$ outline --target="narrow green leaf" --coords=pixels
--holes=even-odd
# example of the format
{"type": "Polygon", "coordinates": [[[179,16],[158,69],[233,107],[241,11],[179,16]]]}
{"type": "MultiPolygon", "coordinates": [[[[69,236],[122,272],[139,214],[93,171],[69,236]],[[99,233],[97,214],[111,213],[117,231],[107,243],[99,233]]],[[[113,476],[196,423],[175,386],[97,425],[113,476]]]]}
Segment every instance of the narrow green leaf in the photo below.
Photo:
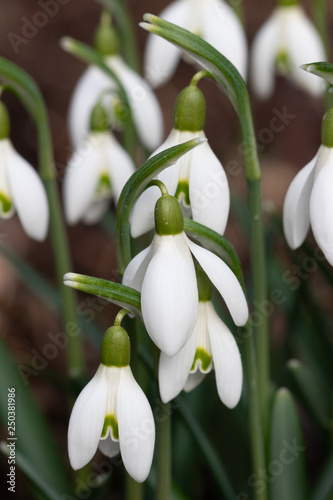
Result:
{"type": "Polygon", "coordinates": [[[315,63],[305,64],[301,65],[300,68],[306,71],[322,78],[326,80],[329,84],[333,85],[333,65],[332,63],[324,62],[313,62],[315,63]]]}
{"type": "Polygon", "coordinates": [[[151,180],[163,170],[172,165],[184,154],[190,151],[190,150],[206,141],[206,139],[200,138],[196,138],[180,145],[169,148],[150,158],[132,175],[123,188],[117,207],[117,248],[118,270],[119,274],[123,275],[125,269],[131,258],[130,231],[130,225],[129,221],[134,202],[145,189],[151,180]]]}
{"type": "Polygon", "coordinates": [[[268,483],[263,482],[267,487],[270,482],[270,500],[306,500],[308,497],[307,491],[305,461],[305,453],[306,449],[303,444],[303,438],[297,409],[291,394],[286,388],[280,388],[276,394],[274,400],[270,433],[270,440],[269,461],[267,471],[268,483]]]}
{"type": "Polygon", "coordinates": [[[15,428],[16,446],[16,452],[21,453],[30,464],[33,469],[48,482],[50,488],[54,488],[62,492],[67,492],[68,488],[67,477],[62,460],[57,449],[50,430],[45,420],[27,386],[30,381],[30,377],[34,376],[31,371],[37,372],[21,364],[15,365],[11,358],[11,355],[2,340],[0,338],[0,417],[3,427],[7,429],[8,423],[8,388],[15,388],[15,408],[16,424],[15,428]]]}
{"type": "Polygon", "coordinates": [[[105,299],[128,310],[140,319],[142,319],[141,312],[141,302],[140,304],[141,295],[138,291],[134,289],[121,284],[98,278],[72,273],[67,273],[64,277],[64,285],[89,293],[105,299]]]}
{"type": "Polygon", "coordinates": [[[289,371],[292,376],[292,381],[296,391],[305,407],[313,418],[324,428],[328,429],[333,425],[330,419],[331,409],[331,393],[329,385],[319,378],[317,374],[298,360],[293,359],[288,362],[287,366],[289,371]]]}
{"type": "Polygon", "coordinates": [[[323,468],[320,476],[315,487],[312,495],[310,500],[332,500],[333,496],[333,451],[332,451],[325,464],[323,468]]]}
{"type": "Polygon", "coordinates": [[[211,229],[199,223],[187,218],[184,218],[184,231],[193,239],[200,243],[207,249],[217,254],[232,270],[243,287],[244,289],[244,281],[240,262],[237,254],[234,249],[233,245],[225,238],[211,229]]]}
{"type": "Polygon", "coordinates": [[[144,20],[149,22],[140,23],[141,27],[167,40],[186,52],[196,61],[213,75],[215,79],[227,95],[235,109],[239,117],[242,131],[243,141],[241,145],[243,150],[246,163],[248,181],[262,178],[257,155],[256,142],[254,131],[249,97],[245,82],[234,65],[219,52],[201,38],[186,30],[174,24],[170,23],[151,14],[144,14],[144,20]]]}
{"type": "Polygon", "coordinates": [[[197,444],[206,460],[207,463],[214,477],[224,500],[235,500],[236,494],[229,480],[228,475],[223,466],[213,446],[207,437],[193,414],[189,409],[186,403],[182,397],[180,395],[174,400],[179,407],[179,411],[184,421],[194,440],[197,444]]]}

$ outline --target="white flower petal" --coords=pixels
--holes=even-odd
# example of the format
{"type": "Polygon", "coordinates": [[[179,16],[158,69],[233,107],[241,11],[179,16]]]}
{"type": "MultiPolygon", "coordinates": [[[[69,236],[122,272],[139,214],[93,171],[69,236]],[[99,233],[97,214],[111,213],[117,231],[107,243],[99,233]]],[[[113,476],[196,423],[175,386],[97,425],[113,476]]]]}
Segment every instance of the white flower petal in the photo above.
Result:
{"type": "Polygon", "coordinates": [[[109,206],[109,199],[102,199],[104,200],[93,201],[90,205],[85,213],[82,217],[82,221],[86,224],[91,225],[96,224],[103,216],[106,212],[109,206]]]}
{"type": "MultiPolygon", "coordinates": [[[[90,130],[90,123],[91,113],[101,93],[106,90],[111,88],[115,88],[115,83],[97,67],[89,66],[80,78],[76,86],[71,100],[68,117],[69,127],[71,142],[76,149],[82,140],[85,140],[86,135],[90,130]]],[[[111,101],[110,95],[106,95],[103,101],[107,108],[111,101]]]]}
{"type": "Polygon", "coordinates": [[[199,246],[191,241],[187,238],[188,244],[191,251],[213,284],[217,289],[223,298],[227,306],[234,321],[237,326],[242,326],[247,322],[249,314],[247,302],[241,286],[238,280],[232,271],[221,259],[211,252],[199,246]]]}
{"type": "Polygon", "coordinates": [[[332,188],[333,186],[333,166],[332,162],[325,165],[321,170],[316,178],[312,192],[310,202],[310,213],[311,225],[315,239],[323,252],[329,263],[333,266],[333,226],[332,222],[333,206],[332,188]]]}
{"type": "Polygon", "coordinates": [[[219,0],[214,0],[203,4],[202,15],[200,22],[202,33],[202,37],[234,64],[244,79],[246,79],[247,69],[247,42],[243,27],[239,19],[232,8],[225,1],[219,0]]]}
{"type": "Polygon", "coordinates": [[[97,186],[101,169],[103,165],[103,158],[101,154],[100,143],[102,140],[102,134],[95,134],[88,135],[85,142],[81,144],[81,148],[73,154],[68,163],[65,173],[63,184],[63,192],[65,213],[66,219],[69,224],[75,224],[84,216],[91,204],[94,198],[94,193],[97,186]]]}
{"type": "Polygon", "coordinates": [[[130,367],[122,368],[120,384],[118,389],[117,406],[117,415],[119,431],[119,439],[121,454],[125,468],[135,481],[142,482],[146,479],[149,473],[152,461],[155,441],[155,426],[152,411],[148,401],[142,390],[133,377],[130,367]]]}
{"type": "Polygon", "coordinates": [[[184,387],[194,360],[196,345],[196,341],[197,333],[195,327],[194,330],[189,339],[182,349],[173,357],[169,357],[165,353],[161,352],[159,362],[159,370],[158,374],[160,395],[163,402],[166,403],[173,399],[181,392],[184,387]]]}
{"type": "Polygon", "coordinates": [[[139,291],[141,291],[143,281],[148,266],[153,254],[154,240],[147,248],[143,250],[132,259],[126,268],[122,280],[122,284],[133,288],[139,291]]]}
{"type": "Polygon", "coordinates": [[[207,373],[203,373],[199,370],[198,370],[194,373],[190,373],[186,382],[184,389],[185,392],[189,392],[191,391],[199,385],[205,377],[207,373]]]}
{"type": "Polygon", "coordinates": [[[193,151],[192,156],[189,187],[190,199],[193,220],[203,224],[221,234],[224,232],[227,222],[229,212],[230,200],[229,188],[227,178],[224,170],[220,162],[211,149],[207,141],[193,151]]]}
{"type": "MultiPolygon", "coordinates": [[[[133,238],[140,236],[154,227],[154,211],[157,200],[161,196],[161,192],[159,188],[154,185],[143,192],[135,203],[131,216],[131,234],[133,238]]],[[[176,164],[167,168],[156,177],[165,184],[170,194],[175,194],[179,178],[179,161],[176,164]]],[[[151,156],[151,157],[173,146],[177,145],[178,133],[173,129],[166,140],[151,156]]]]}
{"type": "MultiPolygon", "coordinates": [[[[151,33],[148,37],[144,57],[144,68],[145,76],[153,88],[161,85],[167,82],[173,75],[180,58],[181,53],[179,49],[162,38],[151,33]]],[[[188,0],[178,0],[169,4],[159,15],[162,19],[188,29],[188,21],[190,14],[190,10],[191,6],[188,0]]]]}
{"type": "Polygon", "coordinates": [[[314,182],[315,170],[318,155],[316,155],[307,165],[300,170],[291,183],[289,187],[285,198],[283,210],[283,225],[285,237],[290,248],[295,249],[301,245],[305,239],[310,226],[310,214],[309,209],[310,197],[314,182]]]}
{"type": "Polygon", "coordinates": [[[215,371],[217,388],[220,399],[230,409],[235,407],[239,401],[242,391],[243,373],[240,355],[236,342],[232,334],[227,327],[215,312],[213,305],[209,302],[208,306],[209,310],[207,316],[209,336],[211,344],[212,354],[215,371]]]}
{"type": "Polygon", "coordinates": [[[151,151],[155,149],[161,142],[163,138],[163,117],[159,103],[154,93],[148,84],[142,77],[127,66],[119,56],[112,56],[107,58],[107,62],[110,68],[116,73],[124,88],[127,94],[131,108],[133,118],[138,136],[144,145],[151,151]]]}
{"type": "Polygon", "coordinates": [[[147,331],[156,345],[169,356],[174,356],[185,344],[193,330],[196,318],[198,303],[198,295],[194,264],[187,245],[184,233],[176,235],[164,236],[155,235],[154,240],[161,241],[149,265],[143,282],[141,299],[142,313],[147,331]]]}
{"type": "Polygon", "coordinates": [[[74,470],[80,469],[92,459],[97,449],[99,443],[104,422],[107,397],[107,387],[105,375],[105,367],[101,364],[92,380],[88,384],[81,392],[76,401],[71,414],[68,431],[68,452],[71,465],[74,470]]]}
{"type": "Polygon", "coordinates": [[[251,69],[251,79],[253,88],[258,97],[262,99],[268,99],[273,92],[275,77],[275,65],[279,40],[279,17],[275,11],[266,22],[262,26],[257,33],[252,44],[251,69]]]}
{"type": "Polygon", "coordinates": [[[39,176],[32,166],[20,155],[19,155],[8,140],[7,159],[7,172],[9,185],[14,204],[23,227],[25,231],[30,237],[40,241],[44,240],[46,237],[49,219],[49,210],[47,196],[42,182],[39,176]]]}
{"type": "Polygon", "coordinates": [[[299,5],[292,7],[287,7],[288,11],[288,19],[286,24],[285,41],[291,65],[291,75],[299,86],[301,88],[314,96],[320,96],[324,90],[324,86],[322,80],[314,75],[300,69],[300,65],[314,61],[326,61],[325,49],[320,36],[314,26],[306,16],[303,10],[299,5]]]}
{"type": "Polygon", "coordinates": [[[99,445],[98,447],[102,453],[106,456],[110,458],[114,457],[120,453],[120,449],[119,442],[113,441],[110,434],[109,433],[106,439],[102,439],[99,441],[99,445]]]}
{"type": "Polygon", "coordinates": [[[117,203],[124,185],[130,177],[135,171],[135,166],[131,158],[114,137],[111,133],[108,133],[103,148],[103,152],[105,156],[106,167],[109,173],[111,182],[111,187],[116,203],[117,203]]]}

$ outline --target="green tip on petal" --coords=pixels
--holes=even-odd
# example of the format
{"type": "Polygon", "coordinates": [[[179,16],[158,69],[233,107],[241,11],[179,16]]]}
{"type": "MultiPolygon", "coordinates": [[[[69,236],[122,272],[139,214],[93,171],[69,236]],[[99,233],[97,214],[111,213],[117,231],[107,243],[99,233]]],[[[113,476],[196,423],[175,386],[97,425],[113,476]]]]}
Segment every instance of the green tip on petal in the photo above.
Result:
{"type": "Polygon", "coordinates": [[[113,326],[108,329],[105,333],[103,337],[101,349],[101,363],[106,366],[111,367],[124,367],[129,365],[130,359],[130,341],[129,337],[127,333],[122,327],[118,326],[113,326]]]}
{"type": "Polygon", "coordinates": [[[210,367],[212,362],[212,358],[210,354],[205,350],[201,348],[197,348],[195,355],[195,358],[192,366],[191,371],[195,371],[197,365],[200,364],[201,366],[201,371],[204,372],[210,371],[210,367]]]}
{"type": "Polygon", "coordinates": [[[201,268],[202,267],[197,267],[196,272],[197,282],[199,297],[199,301],[206,302],[211,300],[212,292],[212,287],[211,282],[206,274],[201,268]]]}
{"type": "Polygon", "coordinates": [[[283,7],[288,7],[298,5],[298,0],[278,0],[278,6],[283,7]]]}
{"type": "Polygon", "coordinates": [[[9,137],[10,129],[10,120],[8,111],[6,107],[2,101],[0,101],[0,140],[5,139],[9,137]]]}
{"type": "Polygon", "coordinates": [[[329,148],[333,148],[333,108],[330,108],[325,114],[322,121],[321,139],[323,145],[329,148]]]}
{"type": "Polygon", "coordinates": [[[98,132],[102,132],[108,130],[109,130],[109,123],[107,115],[105,110],[103,106],[99,103],[97,103],[94,107],[91,113],[90,120],[90,130],[93,131],[98,132]]]}
{"type": "Polygon", "coordinates": [[[184,223],[182,211],[179,203],[176,198],[168,194],[165,194],[159,198],[156,204],[155,209],[155,229],[157,234],[162,235],[174,235],[179,234],[183,232],[183,227],[184,223]]]}
{"type": "Polygon", "coordinates": [[[100,23],[95,33],[94,42],[94,46],[99,53],[104,56],[119,54],[119,41],[117,33],[115,29],[112,25],[111,17],[108,12],[103,12],[100,23]]]}
{"type": "Polygon", "coordinates": [[[204,96],[200,89],[199,90],[195,84],[191,84],[180,92],[176,100],[174,111],[174,127],[176,130],[196,132],[203,130],[205,122],[206,110],[206,104],[204,96]]]}
{"type": "Polygon", "coordinates": [[[6,214],[8,218],[12,208],[12,203],[8,196],[1,192],[0,193],[0,204],[2,205],[2,209],[1,211],[2,217],[6,218],[6,214]]]}
{"type": "Polygon", "coordinates": [[[108,428],[111,428],[112,437],[116,440],[120,439],[119,438],[118,423],[116,417],[113,415],[106,415],[105,417],[102,431],[101,436],[102,439],[107,437],[108,432],[108,428]]]}

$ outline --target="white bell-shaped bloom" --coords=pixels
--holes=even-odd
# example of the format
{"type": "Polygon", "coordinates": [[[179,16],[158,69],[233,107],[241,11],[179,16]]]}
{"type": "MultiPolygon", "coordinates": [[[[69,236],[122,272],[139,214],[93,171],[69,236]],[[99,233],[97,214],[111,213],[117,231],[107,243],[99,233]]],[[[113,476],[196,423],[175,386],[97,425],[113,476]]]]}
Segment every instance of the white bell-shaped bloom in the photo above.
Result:
{"type": "Polygon", "coordinates": [[[275,71],[289,76],[298,87],[314,96],[319,96],[323,88],[321,80],[310,74],[299,69],[299,65],[314,61],[325,61],[326,57],[324,45],[319,34],[300,5],[294,5],[278,6],[257,33],[252,45],[251,68],[251,78],[253,88],[259,98],[268,99],[274,91],[275,71]]]}
{"type": "Polygon", "coordinates": [[[49,210],[47,196],[42,181],[34,169],[21,155],[17,153],[9,138],[0,139],[0,218],[9,218],[17,211],[18,216],[25,231],[30,237],[36,240],[41,241],[45,239],[47,234],[49,218],[49,210]]]}
{"type": "Polygon", "coordinates": [[[135,481],[140,482],[144,481],[148,476],[152,462],[155,438],[155,429],[152,411],[145,395],[135,380],[129,366],[118,367],[112,366],[106,366],[101,363],[94,377],[82,391],[75,402],[70,419],[68,433],[68,449],[71,466],[76,470],[86,465],[93,457],[99,447],[102,452],[109,457],[117,455],[120,451],[125,468],[135,481]]]}
{"type": "Polygon", "coordinates": [[[131,158],[114,137],[110,131],[96,132],[92,131],[79,145],[77,150],[72,154],[65,172],[63,188],[65,211],[66,218],[69,224],[75,224],[80,220],[92,224],[99,220],[108,207],[108,199],[112,196],[116,204],[124,185],[136,169],[131,158]]]}
{"type": "Polygon", "coordinates": [[[325,255],[329,263],[333,266],[333,226],[332,222],[333,204],[333,148],[321,145],[316,155],[296,176],[290,185],[286,195],[283,211],[283,222],[284,232],[288,245],[293,249],[299,248],[304,241],[311,225],[314,236],[319,246],[325,255]]]}
{"type": "MultiPolygon", "coordinates": [[[[174,195],[182,205],[184,215],[191,216],[196,221],[214,230],[220,234],[224,233],[229,213],[230,201],[229,187],[227,177],[222,165],[210,147],[208,142],[205,142],[198,147],[183,155],[173,166],[169,167],[156,177],[166,185],[170,194],[174,195]]],[[[150,230],[154,227],[154,209],[156,202],[160,195],[159,190],[155,185],[145,190],[134,206],[131,216],[131,237],[137,237],[150,230]]],[[[166,140],[153,154],[154,155],[168,148],[198,137],[205,137],[204,130],[193,132],[173,129],[166,140]]]]}
{"type": "Polygon", "coordinates": [[[233,272],[219,257],[189,240],[183,231],[177,234],[155,234],[151,245],[134,257],[127,267],[123,277],[123,284],[130,286],[141,292],[141,303],[143,319],[148,333],[155,344],[168,356],[174,356],[185,344],[191,336],[196,322],[198,307],[198,294],[195,269],[191,252],[223,298],[236,325],[244,325],[248,318],[248,306],[242,288],[233,272]]]}
{"type": "MultiPolygon", "coordinates": [[[[161,143],[163,136],[163,116],[157,98],[145,80],[138,74],[130,68],[126,64],[119,55],[105,56],[105,62],[116,75],[124,88],[128,98],[136,131],[141,141],[150,151],[154,149],[161,143]]],[[[116,83],[97,67],[90,66],[82,75],[74,91],[69,110],[69,128],[72,144],[76,147],[86,136],[90,128],[90,118],[92,110],[103,93],[108,91],[117,89],[116,83]]],[[[111,102],[112,96],[109,92],[101,98],[106,110],[111,110],[111,102]]]]}
{"type": "Polygon", "coordinates": [[[167,402],[176,397],[182,390],[189,391],[198,385],[207,373],[214,368],[218,393],[221,400],[228,408],[235,408],[241,396],[243,375],[242,366],[240,355],[235,339],[227,327],[216,313],[212,301],[200,301],[196,323],[189,340],[179,352],[173,357],[168,357],[165,353],[161,352],[159,363],[159,382],[160,394],[163,401],[167,402]]]}
{"type": "MultiPolygon", "coordinates": [[[[188,30],[200,36],[233,63],[243,77],[246,78],[247,68],[247,40],[241,23],[234,11],[224,0],[176,0],[168,5],[158,16],[163,19],[188,30]]],[[[181,56],[180,50],[160,37],[150,34],[148,38],[145,54],[145,75],[152,86],[156,87],[168,81],[173,75],[181,56]]]]}

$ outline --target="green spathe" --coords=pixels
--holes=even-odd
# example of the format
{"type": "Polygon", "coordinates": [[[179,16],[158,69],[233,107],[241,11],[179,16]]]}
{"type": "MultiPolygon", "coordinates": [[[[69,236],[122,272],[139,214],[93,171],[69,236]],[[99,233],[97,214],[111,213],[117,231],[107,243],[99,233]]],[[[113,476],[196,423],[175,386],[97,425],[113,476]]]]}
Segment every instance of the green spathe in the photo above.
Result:
{"type": "Polygon", "coordinates": [[[0,140],[2,140],[8,138],[10,130],[10,120],[8,112],[6,107],[2,101],[0,101],[0,140]]]}
{"type": "Polygon", "coordinates": [[[176,130],[196,132],[203,130],[205,122],[206,108],[206,102],[203,93],[197,87],[195,84],[191,84],[180,92],[176,100],[174,111],[174,127],[176,130]]]}
{"type": "Polygon", "coordinates": [[[119,367],[117,368],[128,366],[130,361],[130,341],[129,337],[127,333],[122,327],[118,326],[113,326],[108,329],[105,333],[102,341],[101,350],[101,363],[108,367],[119,367]]]}
{"type": "Polygon", "coordinates": [[[168,194],[165,194],[159,198],[156,204],[155,209],[155,229],[157,234],[162,235],[174,235],[179,234],[183,232],[183,216],[181,208],[179,203],[176,198],[168,194]]]}
{"type": "Polygon", "coordinates": [[[323,145],[329,148],[333,148],[333,108],[330,108],[325,114],[322,121],[321,139],[323,145]]]}

